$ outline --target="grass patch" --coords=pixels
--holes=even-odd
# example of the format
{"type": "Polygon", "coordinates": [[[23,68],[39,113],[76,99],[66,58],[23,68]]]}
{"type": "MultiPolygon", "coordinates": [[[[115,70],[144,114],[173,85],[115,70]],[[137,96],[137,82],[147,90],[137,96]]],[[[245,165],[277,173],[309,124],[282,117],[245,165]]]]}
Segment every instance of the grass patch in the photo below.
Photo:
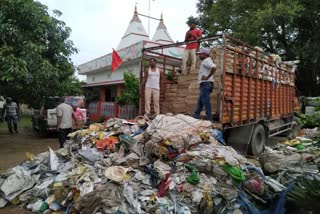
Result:
{"type": "MultiPolygon", "coordinates": [[[[23,117],[19,120],[21,121],[18,121],[18,129],[23,128],[31,128],[32,126],[31,116],[21,116],[23,117]]],[[[2,121],[4,122],[0,123],[0,130],[7,130],[8,128],[7,129],[7,125],[6,121],[2,121]]]]}

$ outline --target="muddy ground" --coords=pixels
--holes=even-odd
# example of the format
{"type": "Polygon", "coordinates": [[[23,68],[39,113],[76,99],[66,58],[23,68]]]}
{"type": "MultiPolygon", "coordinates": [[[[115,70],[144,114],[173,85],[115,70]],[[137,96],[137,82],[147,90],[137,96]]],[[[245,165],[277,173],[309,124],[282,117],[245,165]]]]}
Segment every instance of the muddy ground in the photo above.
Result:
{"type": "Polygon", "coordinates": [[[9,168],[14,166],[18,164],[24,160],[26,152],[29,152],[34,154],[38,154],[48,150],[48,146],[55,150],[59,148],[59,146],[56,134],[52,134],[45,138],[39,136],[37,132],[33,131],[31,127],[31,118],[24,118],[19,123],[20,127],[18,127],[20,133],[16,134],[9,134],[5,123],[1,123],[0,128],[0,173],[4,172],[9,168]]]}
{"type": "MultiPolygon", "coordinates": [[[[59,148],[59,146],[56,134],[52,134],[45,138],[39,136],[37,132],[33,131],[31,127],[31,119],[28,117],[24,117],[19,123],[19,134],[9,134],[8,130],[5,123],[0,123],[0,173],[4,173],[8,169],[17,165],[22,162],[25,158],[26,152],[37,154],[48,150],[48,146],[55,150],[59,148]]],[[[30,212],[16,206],[8,206],[0,210],[0,214],[25,214],[30,212]]]]}

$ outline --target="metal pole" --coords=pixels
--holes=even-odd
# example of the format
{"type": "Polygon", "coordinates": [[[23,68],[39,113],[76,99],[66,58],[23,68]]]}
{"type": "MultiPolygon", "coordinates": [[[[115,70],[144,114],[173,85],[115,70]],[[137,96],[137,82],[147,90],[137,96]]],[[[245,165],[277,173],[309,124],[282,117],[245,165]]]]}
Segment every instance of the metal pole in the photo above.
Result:
{"type": "MultiPolygon", "coordinates": [[[[150,36],[150,19],[149,17],[148,20],[148,36],[150,36]]],[[[149,0],[148,4],[149,2],[148,7],[148,16],[150,17],[150,0],[149,0]]]]}
{"type": "Polygon", "coordinates": [[[160,21],[162,19],[152,17],[147,15],[144,15],[140,13],[137,14],[140,16],[142,16],[147,18],[156,20],[160,21]]]}

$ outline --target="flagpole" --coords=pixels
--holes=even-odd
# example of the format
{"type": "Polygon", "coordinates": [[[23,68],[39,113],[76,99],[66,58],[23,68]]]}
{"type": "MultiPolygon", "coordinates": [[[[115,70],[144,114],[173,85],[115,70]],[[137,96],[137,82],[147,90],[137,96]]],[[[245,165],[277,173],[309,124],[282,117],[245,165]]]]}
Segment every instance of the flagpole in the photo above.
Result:
{"type": "MultiPolygon", "coordinates": [[[[148,20],[148,36],[150,36],[150,19],[149,17],[148,20]]],[[[148,16],[150,17],[150,0],[149,0],[148,9],[148,16]]]]}
{"type": "MultiPolygon", "coordinates": [[[[151,0],[148,0],[148,15],[143,15],[145,14],[138,13],[138,15],[148,18],[148,36],[150,36],[150,19],[152,19],[160,21],[162,19],[160,19],[153,17],[150,16],[150,8],[151,10],[150,2],[151,0]]],[[[154,1],[156,0],[153,0],[154,1]]]]}

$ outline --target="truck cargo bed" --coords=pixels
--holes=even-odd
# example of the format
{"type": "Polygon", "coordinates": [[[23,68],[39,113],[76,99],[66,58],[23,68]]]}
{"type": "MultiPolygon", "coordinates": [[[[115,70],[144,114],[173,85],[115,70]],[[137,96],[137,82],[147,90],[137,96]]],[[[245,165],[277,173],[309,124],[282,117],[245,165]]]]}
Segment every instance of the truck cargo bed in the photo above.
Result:
{"type": "MultiPolygon", "coordinates": [[[[293,116],[296,98],[294,69],[290,63],[282,62],[275,56],[268,55],[259,49],[246,44],[229,36],[223,36],[223,42],[212,42],[210,57],[218,67],[214,75],[214,89],[211,95],[211,103],[213,118],[223,129],[234,128],[257,123],[260,121],[264,121],[268,123],[283,118],[283,122],[278,126],[281,126],[289,120],[285,119],[293,116]]],[[[162,77],[160,95],[161,113],[187,113],[192,115],[196,107],[197,101],[199,94],[198,71],[201,61],[198,59],[196,67],[196,72],[178,76],[177,72],[181,59],[168,58],[164,55],[158,54],[158,63],[160,67],[167,72],[172,72],[174,80],[168,80],[162,77]]],[[[146,58],[156,56],[155,51],[148,57],[148,50],[144,53],[146,58]]],[[[143,95],[141,98],[141,109],[143,112],[144,100],[143,95]]]]}

